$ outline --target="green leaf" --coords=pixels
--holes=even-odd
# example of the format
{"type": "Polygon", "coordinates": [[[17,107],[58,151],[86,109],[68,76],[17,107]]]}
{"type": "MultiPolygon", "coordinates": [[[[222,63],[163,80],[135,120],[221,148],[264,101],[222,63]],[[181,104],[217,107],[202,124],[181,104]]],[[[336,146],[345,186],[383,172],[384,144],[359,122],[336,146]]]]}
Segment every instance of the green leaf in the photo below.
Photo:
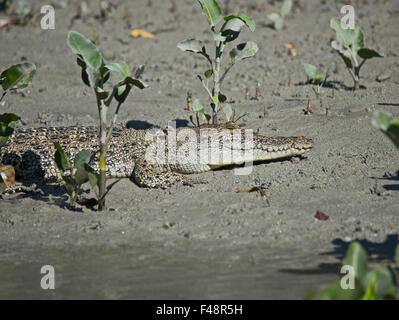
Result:
{"type": "Polygon", "coordinates": [[[365,59],[369,59],[377,57],[380,58],[384,57],[384,54],[380,54],[380,53],[374,50],[366,48],[362,48],[358,51],[358,55],[362,58],[365,59]]]}
{"type": "Polygon", "coordinates": [[[89,181],[88,173],[85,169],[85,167],[84,165],[80,165],[82,166],[78,167],[75,173],[74,178],[76,180],[77,184],[79,184],[81,185],[89,181]]]}
{"type": "Polygon", "coordinates": [[[368,271],[368,261],[367,254],[363,247],[361,246],[359,242],[355,241],[353,241],[350,245],[345,257],[343,261],[343,265],[349,265],[353,267],[354,268],[355,276],[357,279],[361,279],[365,276],[368,271]]]}
{"type": "Polygon", "coordinates": [[[338,18],[332,18],[330,22],[331,28],[336,31],[337,42],[343,45],[343,47],[351,51],[355,56],[359,50],[359,49],[363,47],[363,33],[359,26],[355,23],[354,29],[347,28],[347,29],[342,28],[341,24],[341,20],[338,18]]]}
{"type": "Polygon", "coordinates": [[[215,0],[198,0],[201,6],[203,13],[207,19],[208,23],[211,27],[213,27],[219,23],[222,18],[222,13],[220,8],[218,4],[215,0]]]}
{"type": "Polygon", "coordinates": [[[92,152],[89,150],[83,150],[76,154],[74,161],[74,168],[78,168],[84,164],[88,164],[90,161],[92,156],[92,152]]]}
{"type": "Polygon", "coordinates": [[[73,196],[75,192],[74,185],[67,182],[64,186],[65,189],[68,195],[72,197],[73,196]]]}
{"type": "Polygon", "coordinates": [[[343,60],[347,68],[352,68],[353,66],[351,58],[351,54],[350,54],[349,50],[344,49],[343,44],[336,41],[332,41],[331,44],[332,48],[333,48],[336,50],[343,60]]]}
{"type": "Polygon", "coordinates": [[[91,68],[95,70],[99,70],[102,65],[102,57],[99,51],[93,42],[92,42],[83,35],[75,31],[71,31],[68,33],[67,44],[75,54],[81,55],[83,59],[87,64],[91,68]]]}
{"type": "Polygon", "coordinates": [[[2,123],[6,125],[9,125],[14,123],[19,120],[20,120],[20,117],[18,115],[10,113],[5,113],[0,115],[0,123],[2,123]]]}
{"type": "Polygon", "coordinates": [[[117,61],[115,62],[104,65],[106,66],[104,67],[112,71],[119,72],[122,77],[123,78],[127,78],[125,77],[131,76],[130,70],[127,64],[123,61],[117,61]]]}
{"type": "Polygon", "coordinates": [[[220,93],[218,97],[218,100],[222,103],[224,103],[227,99],[228,98],[224,95],[220,93]]]}
{"type": "Polygon", "coordinates": [[[231,63],[234,64],[238,61],[251,57],[252,57],[256,54],[258,50],[258,46],[255,42],[249,41],[250,42],[242,43],[236,46],[236,48],[232,49],[230,52],[231,63]]]}
{"type": "Polygon", "coordinates": [[[204,43],[202,41],[194,39],[188,39],[181,41],[177,46],[180,50],[185,51],[187,51],[197,53],[202,53],[206,52],[205,49],[204,43]]]}
{"type": "Polygon", "coordinates": [[[232,107],[228,104],[226,104],[223,110],[226,116],[226,120],[228,121],[232,121],[233,119],[233,111],[232,107]]]}
{"type": "MultiPolygon", "coordinates": [[[[247,16],[243,14],[238,14],[240,15],[231,15],[224,18],[224,19],[226,22],[223,26],[221,30],[223,31],[225,26],[225,29],[228,25],[227,22],[234,19],[238,19],[242,21],[252,32],[255,30],[256,26],[254,20],[247,16]]],[[[234,31],[240,31],[241,27],[240,28],[240,29],[234,31]]]]}
{"type": "Polygon", "coordinates": [[[399,267],[399,246],[398,244],[395,250],[395,257],[394,259],[396,267],[399,267]]]}
{"type": "Polygon", "coordinates": [[[316,76],[317,72],[317,67],[311,64],[304,63],[304,68],[306,72],[309,77],[314,78],[316,76]]]}
{"type": "Polygon", "coordinates": [[[396,293],[396,288],[395,277],[391,269],[383,265],[378,267],[374,270],[369,272],[366,276],[364,280],[364,287],[367,288],[365,296],[364,295],[363,300],[372,300],[394,298],[396,293]]]}
{"type": "Polygon", "coordinates": [[[15,123],[16,121],[20,120],[20,117],[14,114],[9,113],[5,113],[0,115],[0,148],[4,146],[7,142],[9,137],[14,133],[15,123]]]}
{"type": "Polygon", "coordinates": [[[284,24],[284,22],[282,18],[277,18],[274,22],[274,29],[278,31],[282,29],[284,24]]]}
{"type": "Polygon", "coordinates": [[[201,104],[199,100],[200,99],[194,99],[194,100],[192,104],[193,111],[197,113],[204,113],[204,108],[201,104]]]}
{"type": "Polygon", "coordinates": [[[386,112],[380,111],[376,111],[373,116],[372,118],[372,122],[373,126],[380,130],[389,137],[396,147],[399,148],[399,119],[397,118],[393,118],[392,114],[386,112]]]}
{"type": "Polygon", "coordinates": [[[21,89],[25,88],[31,83],[34,76],[36,72],[36,67],[33,63],[27,62],[25,63],[19,64],[12,66],[1,73],[0,78],[0,84],[4,91],[11,89],[17,89],[15,88],[21,89]]]}
{"type": "Polygon", "coordinates": [[[55,161],[55,162],[58,168],[61,172],[63,172],[67,170],[72,170],[71,164],[70,163],[66,155],[65,151],[64,151],[59,143],[55,141],[53,141],[54,147],[55,145],[56,151],[54,155],[55,161]]]}
{"type": "Polygon", "coordinates": [[[292,0],[285,0],[283,3],[280,14],[281,17],[283,18],[291,11],[292,7],[292,0]]]}
{"type": "Polygon", "coordinates": [[[204,75],[207,79],[211,77],[213,74],[213,70],[212,69],[208,69],[204,74],[204,75]]]}
{"type": "MultiPolygon", "coordinates": [[[[95,172],[88,172],[89,182],[91,187],[93,188],[98,185],[99,181],[99,174],[95,172]]],[[[87,171],[87,166],[85,166],[85,167],[87,171]]]]}
{"type": "Polygon", "coordinates": [[[341,280],[338,280],[328,287],[321,290],[313,299],[320,300],[356,300],[360,299],[363,295],[363,291],[361,282],[356,277],[355,282],[355,289],[343,289],[341,286],[341,280]]]}

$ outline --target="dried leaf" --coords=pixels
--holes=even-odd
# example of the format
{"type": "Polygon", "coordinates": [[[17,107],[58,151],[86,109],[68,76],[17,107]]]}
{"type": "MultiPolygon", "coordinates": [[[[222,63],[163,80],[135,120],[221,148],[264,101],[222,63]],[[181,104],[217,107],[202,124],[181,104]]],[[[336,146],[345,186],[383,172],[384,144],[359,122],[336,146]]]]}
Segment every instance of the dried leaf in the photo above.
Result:
{"type": "Polygon", "coordinates": [[[141,37],[146,38],[154,38],[154,34],[151,33],[144,30],[136,29],[135,29],[131,31],[131,36],[135,38],[141,37]]]}
{"type": "Polygon", "coordinates": [[[255,192],[259,191],[259,188],[257,187],[252,187],[252,188],[247,190],[241,189],[237,189],[237,191],[235,192],[240,193],[248,193],[255,192]]]}
{"type": "Polygon", "coordinates": [[[324,221],[329,219],[329,216],[322,212],[318,210],[317,210],[315,215],[314,217],[319,220],[324,221]]]}
{"type": "Polygon", "coordinates": [[[9,165],[3,165],[5,166],[0,166],[0,175],[4,183],[7,187],[11,186],[15,181],[15,171],[13,167],[9,165]]]}

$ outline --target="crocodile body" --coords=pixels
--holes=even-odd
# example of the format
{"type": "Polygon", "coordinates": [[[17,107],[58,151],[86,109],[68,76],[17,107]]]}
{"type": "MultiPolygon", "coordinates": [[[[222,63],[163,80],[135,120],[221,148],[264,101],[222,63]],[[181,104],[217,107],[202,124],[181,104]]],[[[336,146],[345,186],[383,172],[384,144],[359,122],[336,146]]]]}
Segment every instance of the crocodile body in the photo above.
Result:
{"type": "MultiPolygon", "coordinates": [[[[283,158],[300,155],[312,149],[314,145],[312,140],[304,137],[265,137],[240,128],[236,124],[228,123],[214,126],[210,125],[194,128],[186,128],[158,130],[138,130],[118,127],[114,128],[107,147],[107,161],[106,165],[108,178],[120,178],[125,177],[133,179],[139,186],[155,188],[159,187],[164,188],[182,179],[184,174],[199,173],[230,165],[283,158]]],[[[50,182],[59,182],[61,177],[54,161],[55,148],[52,141],[58,141],[65,151],[69,159],[73,159],[78,152],[84,150],[91,150],[97,155],[93,163],[94,169],[98,170],[98,129],[94,127],[43,127],[39,128],[17,129],[4,147],[0,150],[0,164],[11,165],[15,168],[17,179],[50,182]]]]}

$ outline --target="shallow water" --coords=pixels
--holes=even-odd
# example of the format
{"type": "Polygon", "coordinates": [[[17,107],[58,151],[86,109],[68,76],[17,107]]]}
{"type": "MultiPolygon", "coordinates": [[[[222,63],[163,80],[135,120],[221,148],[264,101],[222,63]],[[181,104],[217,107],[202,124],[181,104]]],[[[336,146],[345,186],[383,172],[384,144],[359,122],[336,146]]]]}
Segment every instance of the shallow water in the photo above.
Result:
{"type": "Polygon", "coordinates": [[[295,251],[282,253],[268,248],[243,247],[234,249],[219,248],[215,249],[150,246],[122,246],[107,249],[95,248],[72,248],[68,250],[48,249],[44,250],[32,249],[23,253],[9,252],[0,254],[0,299],[161,299],[303,299],[310,288],[317,288],[337,278],[335,262],[329,257],[295,251]],[[48,264],[53,265],[55,270],[55,290],[43,290],[40,286],[41,277],[40,270],[42,266],[48,264]],[[319,267],[329,259],[331,260],[329,269],[319,267]]]}

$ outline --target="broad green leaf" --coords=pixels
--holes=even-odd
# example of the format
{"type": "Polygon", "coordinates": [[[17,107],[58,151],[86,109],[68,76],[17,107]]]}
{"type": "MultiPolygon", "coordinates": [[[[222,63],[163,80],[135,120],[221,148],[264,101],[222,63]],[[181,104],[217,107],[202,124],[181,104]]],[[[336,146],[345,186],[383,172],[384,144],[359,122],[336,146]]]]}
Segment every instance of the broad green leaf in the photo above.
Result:
{"type": "Polygon", "coordinates": [[[89,181],[89,172],[86,170],[85,165],[83,162],[77,169],[74,175],[74,178],[77,183],[81,185],[89,181]]]}
{"type": "Polygon", "coordinates": [[[224,95],[223,94],[219,94],[218,98],[221,103],[224,103],[227,99],[228,98],[224,95]]]}
{"type": "Polygon", "coordinates": [[[358,51],[358,55],[362,58],[365,59],[369,59],[377,57],[382,58],[380,57],[384,57],[384,54],[380,54],[380,53],[374,50],[366,48],[362,48],[358,51]]]}
{"type": "Polygon", "coordinates": [[[193,111],[197,113],[204,113],[204,108],[201,104],[199,100],[200,99],[194,99],[194,100],[192,104],[193,111]]]}
{"type": "Polygon", "coordinates": [[[395,250],[395,257],[394,259],[396,267],[399,267],[399,246],[398,244],[395,250]]]}
{"type": "Polygon", "coordinates": [[[337,41],[343,44],[344,47],[352,51],[355,56],[359,49],[363,47],[363,34],[359,26],[355,23],[354,29],[347,28],[347,29],[342,28],[341,24],[341,20],[338,18],[332,18],[330,22],[331,28],[336,31],[337,41]]]}
{"type": "Polygon", "coordinates": [[[112,87],[116,88],[124,85],[133,86],[138,87],[136,88],[143,89],[148,88],[148,85],[144,82],[138,79],[133,78],[129,76],[130,77],[127,77],[121,82],[114,86],[112,87]]]}
{"type": "Polygon", "coordinates": [[[370,280],[365,292],[364,296],[360,299],[363,300],[377,300],[377,297],[375,291],[375,285],[377,276],[374,272],[373,275],[370,280]]]}
{"type": "Polygon", "coordinates": [[[130,70],[127,64],[123,61],[115,61],[117,62],[110,63],[105,65],[106,68],[112,71],[119,72],[123,79],[131,75],[130,70]]]}
{"type": "MultiPolygon", "coordinates": [[[[224,29],[223,27],[227,28],[226,23],[230,20],[234,19],[238,19],[242,21],[252,32],[255,30],[256,26],[254,20],[247,16],[243,14],[238,14],[240,15],[231,15],[224,18],[224,19],[226,22],[223,26],[221,30],[223,31],[224,29]]],[[[239,31],[240,29],[239,30],[235,30],[235,31],[239,31]]]]}
{"type": "Polygon", "coordinates": [[[314,78],[317,74],[317,67],[311,64],[304,63],[304,68],[306,72],[309,77],[314,78]]]}
{"type": "Polygon", "coordinates": [[[351,55],[349,51],[350,50],[344,49],[342,44],[337,42],[338,41],[332,41],[331,44],[332,47],[336,50],[343,60],[347,68],[352,68],[353,66],[351,58],[351,55]]]}
{"type": "Polygon", "coordinates": [[[15,123],[16,121],[20,120],[20,117],[14,114],[9,113],[5,113],[0,115],[0,148],[4,146],[7,142],[10,136],[14,133],[15,123]]]}
{"type": "Polygon", "coordinates": [[[355,241],[353,241],[350,245],[346,253],[345,257],[343,261],[343,265],[349,265],[353,267],[355,272],[355,276],[357,279],[361,279],[365,276],[368,271],[368,261],[367,254],[363,247],[361,246],[359,242],[355,241]]]}
{"type": "Polygon", "coordinates": [[[199,40],[193,39],[188,39],[180,42],[177,46],[180,50],[185,51],[187,51],[197,53],[205,53],[205,47],[203,42],[199,40]]]}
{"type": "Polygon", "coordinates": [[[245,24],[241,19],[237,18],[233,18],[225,22],[221,29],[222,36],[226,38],[225,42],[230,42],[236,39],[238,36],[242,28],[245,24]]]}
{"type": "Polygon", "coordinates": [[[0,115],[0,123],[7,125],[14,123],[19,120],[20,120],[20,117],[18,115],[10,113],[5,113],[0,115]]]}
{"type": "Polygon", "coordinates": [[[207,19],[208,23],[211,27],[213,27],[219,23],[222,18],[222,13],[220,8],[218,4],[215,0],[198,0],[201,6],[203,13],[207,19]]]}
{"type": "Polygon", "coordinates": [[[362,297],[364,292],[361,283],[356,277],[355,282],[355,289],[343,289],[341,286],[341,280],[338,280],[328,287],[321,290],[314,298],[316,300],[357,300],[362,297]]]}
{"type": "Polygon", "coordinates": [[[11,89],[17,89],[15,88],[21,89],[25,88],[31,83],[34,76],[36,72],[36,66],[32,63],[28,62],[26,63],[18,64],[10,67],[2,72],[0,76],[0,84],[4,91],[11,89]]]}
{"type": "Polygon", "coordinates": [[[92,156],[92,152],[89,150],[82,150],[75,156],[74,163],[74,168],[78,168],[84,164],[86,163],[87,165],[90,161],[92,156]]]}
{"type": "Polygon", "coordinates": [[[283,4],[281,8],[280,16],[283,18],[291,11],[292,7],[292,0],[284,0],[283,4]]]}
{"type": "Polygon", "coordinates": [[[54,157],[55,158],[55,162],[58,168],[61,172],[63,172],[67,170],[71,170],[72,168],[70,163],[67,157],[65,152],[57,141],[53,141],[54,147],[55,145],[56,151],[54,157]]]}
{"type": "MultiPolygon", "coordinates": [[[[99,181],[99,174],[95,172],[88,172],[89,182],[91,187],[93,188],[98,185],[99,181]]],[[[87,171],[87,166],[85,166],[86,168],[87,171]]]]}
{"type": "Polygon", "coordinates": [[[394,297],[396,293],[396,286],[395,277],[391,269],[383,265],[378,267],[374,270],[369,272],[366,276],[364,280],[364,287],[368,289],[366,289],[366,295],[369,288],[372,293],[373,300],[380,299],[385,299],[394,297]]]}
{"type": "Polygon", "coordinates": [[[258,46],[255,42],[249,41],[250,42],[242,43],[236,46],[236,48],[232,49],[230,52],[231,63],[234,64],[238,61],[251,57],[252,57],[256,54],[258,50],[258,46]]]}
{"type": "Polygon", "coordinates": [[[282,18],[277,18],[274,22],[274,26],[275,30],[279,31],[280,30],[283,28],[284,22],[282,18]]]}
{"type": "Polygon", "coordinates": [[[233,111],[232,107],[228,104],[226,104],[223,110],[226,116],[226,120],[228,121],[232,121],[233,119],[233,111]]]}
{"type": "Polygon", "coordinates": [[[396,147],[399,148],[399,118],[393,118],[392,114],[386,112],[380,111],[376,111],[373,116],[372,118],[372,122],[373,126],[379,129],[390,138],[396,147]]]}
{"type": "Polygon", "coordinates": [[[93,42],[92,42],[83,35],[75,31],[69,31],[67,41],[68,45],[75,54],[81,55],[83,59],[91,69],[99,70],[102,65],[102,57],[99,51],[93,42]]]}

